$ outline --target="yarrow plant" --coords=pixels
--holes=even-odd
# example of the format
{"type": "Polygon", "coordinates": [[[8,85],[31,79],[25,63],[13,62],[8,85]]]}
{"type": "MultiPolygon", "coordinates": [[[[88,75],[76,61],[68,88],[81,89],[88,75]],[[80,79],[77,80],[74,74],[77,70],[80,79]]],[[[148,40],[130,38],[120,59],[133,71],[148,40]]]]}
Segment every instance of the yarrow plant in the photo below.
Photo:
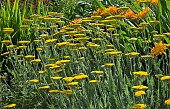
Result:
{"type": "Polygon", "coordinates": [[[54,109],[58,108],[75,109],[81,108],[94,109],[106,108],[117,109],[148,109],[165,109],[169,108],[169,73],[169,38],[170,34],[168,29],[170,23],[163,25],[169,13],[169,8],[165,8],[165,3],[168,7],[170,5],[169,1],[147,0],[122,1],[123,5],[113,1],[107,3],[96,0],[92,1],[68,1],[64,0],[59,2],[56,0],[50,2],[50,0],[24,1],[15,0],[14,4],[10,4],[10,0],[7,0],[8,4],[1,4],[1,9],[0,20],[3,24],[0,30],[1,37],[0,44],[0,84],[1,88],[0,103],[0,108],[28,109],[32,108],[39,109],[54,109]],[[160,11],[165,9],[165,12],[160,11]]]}

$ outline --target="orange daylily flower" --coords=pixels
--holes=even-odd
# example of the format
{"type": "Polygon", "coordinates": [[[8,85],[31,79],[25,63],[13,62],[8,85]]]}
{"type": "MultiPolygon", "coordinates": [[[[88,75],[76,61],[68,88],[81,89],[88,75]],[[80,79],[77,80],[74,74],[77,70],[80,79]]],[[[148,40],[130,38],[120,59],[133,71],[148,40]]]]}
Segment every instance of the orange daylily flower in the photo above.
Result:
{"type": "Polygon", "coordinates": [[[156,41],[154,44],[156,46],[151,49],[151,56],[154,57],[160,55],[165,54],[166,46],[166,44],[163,44],[161,40],[158,44],[156,41]]]}
{"type": "Polygon", "coordinates": [[[108,12],[112,13],[110,14],[114,14],[118,11],[117,10],[116,6],[111,6],[108,8],[108,12]]]}
{"type": "Polygon", "coordinates": [[[151,4],[156,5],[158,4],[158,0],[151,0],[151,4]]]}
{"type": "Polygon", "coordinates": [[[96,15],[97,16],[101,14],[102,12],[102,8],[99,8],[95,11],[94,11],[92,15],[96,15]]]}
{"type": "Polygon", "coordinates": [[[81,20],[77,18],[78,19],[75,19],[72,21],[76,24],[81,23],[81,20]]]}

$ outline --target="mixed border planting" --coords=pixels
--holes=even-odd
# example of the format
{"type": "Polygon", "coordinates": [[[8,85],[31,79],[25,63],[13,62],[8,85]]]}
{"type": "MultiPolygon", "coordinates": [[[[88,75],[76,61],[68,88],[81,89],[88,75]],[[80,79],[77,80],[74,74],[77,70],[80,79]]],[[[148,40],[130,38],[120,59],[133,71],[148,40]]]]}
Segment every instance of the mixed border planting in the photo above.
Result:
{"type": "Polygon", "coordinates": [[[170,73],[168,69],[170,68],[170,39],[170,31],[169,33],[170,22],[169,18],[170,12],[170,2],[167,0],[146,0],[118,1],[112,2],[108,0],[104,1],[93,0],[87,1],[69,1],[65,0],[59,1],[51,0],[39,0],[35,2],[34,0],[16,0],[12,1],[8,0],[1,3],[0,14],[0,22],[2,22],[0,29],[0,100],[0,108],[28,109],[32,108],[37,109],[168,109],[170,104],[170,82],[170,73]]]}

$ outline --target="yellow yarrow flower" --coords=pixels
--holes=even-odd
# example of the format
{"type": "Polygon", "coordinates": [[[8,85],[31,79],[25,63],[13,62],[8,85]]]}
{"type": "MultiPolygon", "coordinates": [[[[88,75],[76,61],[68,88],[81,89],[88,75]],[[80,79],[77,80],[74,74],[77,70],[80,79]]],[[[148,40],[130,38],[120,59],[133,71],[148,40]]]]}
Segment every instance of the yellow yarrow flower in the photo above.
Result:
{"type": "Polygon", "coordinates": [[[167,101],[166,99],[164,103],[170,106],[170,97],[167,101]]]}
{"type": "Polygon", "coordinates": [[[1,42],[7,45],[12,42],[9,40],[4,40],[1,42]]]}
{"type": "Polygon", "coordinates": [[[111,49],[107,49],[103,51],[105,52],[115,52],[117,50],[113,49],[109,48],[111,49]]]}
{"type": "Polygon", "coordinates": [[[105,72],[101,71],[94,71],[90,72],[98,75],[101,75],[105,72]]]}
{"type": "Polygon", "coordinates": [[[148,87],[143,85],[139,85],[137,86],[133,86],[132,88],[137,90],[141,90],[148,89],[148,87]]]}
{"type": "Polygon", "coordinates": [[[58,24],[61,25],[65,23],[64,21],[57,21],[58,24]]]}
{"type": "Polygon", "coordinates": [[[29,41],[19,41],[18,44],[29,44],[31,42],[29,41]]]}
{"type": "Polygon", "coordinates": [[[40,16],[41,15],[33,14],[29,17],[34,18],[39,18],[40,16]]]}
{"type": "Polygon", "coordinates": [[[111,52],[106,52],[105,54],[113,55],[118,56],[123,52],[121,51],[113,51],[111,52]]]}
{"type": "Polygon", "coordinates": [[[56,65],[60,65],[63,64],[59,61],[55,62],[56,65]]]}
{"type": "Polygon", "coordinates": [[[40,73],[38,74],[44,74],[48,71],[44,70],[42,70],[38,72],[40,73]]]}
{"type": "Polygon", "coordinates": [[[57,76],[53,76],[55,77],[51,77],[51,79],[56,80],[58,80],[62,78],[63,77],[57,76]]]}
{"type": "Polygon", "coordinates": [[[9,34],[10,34],[15,31],[14,30],[13,28],[3,28],[3,32],[9,34]]]}
{"type": "Polygon", "coordinates": [[[7,105],[3,107],[5,108],[12,108],[16,106],[16,104],[14,103],[10,104],[7,105]]]}
{"type": "Polygon", "coordinates": [[[139,97],[146,94],[145,91],[136,91],[135,94],[136,97],[139,97]]]}
{"type": "Polygon", "coordinates": [[[59,60],[59,62],[64,63],[69,63],[71,61],[69,60],[59,60]]]}
{"type": "Polygon", "coordinates": [[[50,36],[47,34],[41,34],[40,37],[47,38],[50,36]]]}
{"type": "Polygon", "coordinates": [[[83,37],[81,38],[76,38],[74,39],[81,42],[85,42],[89,40],[91,38],[83,37]]]}
{"type": "Polygon", "coordinates": [[[111,44],[107,44],[106,47],[111,48],[113,48],[115,46],[111,44]]]}
{"type": "Polygon", "coordinates": [[[85,47],[79,47],[78,50],[80,51],[84,51],[88,49],[85,47]]]}
{"type": "Polygon", "coordinates": [[[60,90],[49,90],[49,93],[56,93],[60,92],[60,90]]]}
{"type": "Polygon", "coordinates": [[[47,85],[48,86],[44,86],[37,88],[41,90],[42,89],[49,89],[51,87],[47,85]]]}
{"type": "Polygon", "coordinates": [[[166,37],[166,35],[162,34],[154,34],[153,37],[155,38],[159,38],[160,39],[166,37]]]}
{"type": "Polygon", "coordinates": [[[71,90],[64,90],[59,92],[63,93],[61,94],[68,94],[68,95],[73,93],[73,91],[71,90]]]}
{"type": "Polygon", "coordinates": [[[51,67],[55,66],[55,64],[46,64],[45,67],[51,67]]]}
{"type": "Polygon", "coordinates": [[[68,86],[74,86],[78,85],[79,82],[71,82],[64,85],[68,86]]]}
{"type": "Polygon", "coordinates": [[[92,48],[96,48],[100,46],[100,45],[93,43],[88,43],[87,46],[92,48]]]}
{"type": "Polygon", "coordinates": [[[10,52],[6,52],[2,54],[0,54],[0,56],[4,56],[10,54],[10,52]]]}
{"type": "Polygon", "coordinates": [[[13,49],[17,46],[15,45],[8,45],[7,48],[9,49],[13,49]]]}
{"type": "Polygon", "coordinates": [[[86,35],[84,34],[76,34],[73,36],[78,37],[82,37],[86,35]]]}
{"type": "Polygon", "coordinates": [[[57,47],[59,47],[64,46],[69,44],[71,42],[59,42],[61,43],[57,43],[56,46],[57,47]]]}
{"type": "Polygon", "coordinates": [[[96,80],[90,80],[89,83],[98,83],[100,81],[96,80]]]}
{"type": "Polygon", "coordinates": [[[18,46],[19,49],[26,49],[28,47],[26,46],[18,46]]]}
{"type": "Polygon", "coordinates": [[[38,83],[40,81],[37,79],[33,79],[28,81],[31,83],[38,83]]]}
{"type": "Polygon", "coordinates": [[[54,61],[56,59],[52,58],[48,58],[48,61],[54,61]]]}
{"type": "Polygon", "coordinates": [[[37,63],[41,62],[41,59],[35,59],[30,61],[32,63],[37,63]]]}
{"type": "Polygon", "coordinates": [[[111,67],[115,65],[112,63],[105,63],[104,66],[107,67],[111,67]]]}
{"type": "Polygon", "coordinates": [[[151,57],[151,55],[141,55],[141,58],[146,59],[152,58],[151,57]]]}
{"type": "Polygon", "coordinates": [[[131,108],[136,109],[142,109],[146,108],[146,104],[136,104],[131,108]]]}
{"type": "Polygon", "coordinates": [[[78,75],[74,76],[74,79],[79,80],[83,79],[88,78],[88,75],[81,74],[83,75],[78,75]]]}
{"type": "Polygon", "coordinates": [[[74,77],[66,77],[62,79],[65,80],[63,81],[70,82],[74,80],[74,77]]]}
{"type": "Polygon", "coordinates": [[[35,58],[35,56],[31,55],[26,55],[25,57],[26,59],[30,59],[35,58]]]}
{"type": "Polygon", "coordinates": [[[63,56],[65,59],[70,58],[70,56],[63,56]]]}
{"type": "Polygon", "coordinates": [[[28,27],[28,25],[22,25],[21,24],[20,29],[26,30],[28,27]]]}
{"type": "Polygon", "coordinates": [[[133,72],[134,75],[141,76],[141,77],[148,76],[148,73],[144,71],[140,71],[136,72],[133,72]]]}
{"type": "Polygon", "coordinates": [[[28,23],[32,23],[34,21],[29,19],[24,19],[23,21],[28,24],[28,23]]]}
{"type": "Polygon", "coordinates": [[[49,27],[52,29],[56,29],[58,26],[58,25],[54,25],[49,27]]]}
{"type": "Polygon", "coordinates": [[[46,44],[50,43],[54,43],[54,42],[58,40],[56,39],[48,39],[50,40],[46,40],[45,43],[46,44]]]}
{"type": "Polygon", "coordinates": [[[49,68],[52,69],[56,69],[61,67],[57,65],[56,65],[53,66],[49,68]]]}
{"type": "Polygon", "coordinates": [[[161,81],[170,80],[170,76],[164,76],[159,79],[163,80],[161,81]]]}
{"type": "Polygon", "coordinates": [[[125,56],[138,56],[140,54],[137,52],[129,52],[131,53],[126,53],[125,56]]]}
{"type": "Polygon", "coordinates": [[[53,73],[58,73],[64,71],[62,69],[57,69],[59,70],[55,70],[57,71],[53,73]]]}
{"type": "Polygon", "coordinates": [[[42,40],[33,40],[34,43],[38,43],[42,40]]]}
{"type": "Polygon", "coordinates": [[[36,48],[37,51],[42,51],[44,49],[42,48],[36,48]]]}

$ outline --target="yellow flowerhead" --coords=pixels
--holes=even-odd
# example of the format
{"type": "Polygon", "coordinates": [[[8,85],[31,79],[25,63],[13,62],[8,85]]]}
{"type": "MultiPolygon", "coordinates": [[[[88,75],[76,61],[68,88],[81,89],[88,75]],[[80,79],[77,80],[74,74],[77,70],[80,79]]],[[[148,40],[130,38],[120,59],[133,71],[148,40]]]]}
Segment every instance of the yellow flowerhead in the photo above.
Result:
{"type": "Polygon", "coordinates": [[[131,88],[138,90],[143,90],[148,89],[148,87],[143,85],[137,85],[139,86],[134,86],[131,88]]]}
{"type": "Polygon", "coordinates": [[[63,81],[70,82],[74,80],[74,77],[66,77],[62,79],[65,80],[63,81]]]}
{"type": "Polygon", "coordinates": [[[63,93],[61,94],[65,94],[69,95],[73,93],[73,91],[71,90],[64,90],[59,92],[63,93]]]}
{"type": "Polygon", "coordinates": [[[22,25],[21,24],[20,29],[26,30],[28,27],[28,25],[22,25]]]}
{"type": "Polygon", "coordinates": [[[38,74],[44,74],[48,71],[44,70],[42,70],[38,72],[40,73],[38,74]]]}
{"type": "Polygon", "coordinates": [[[110,52],[106,52],[105,54],[114,55],[114,56],[118,56],[123,52],[119,51],[114,51],[110,52]]]}
{"type": "Polygon", "coordinates": [[[167,101],[166,99],[164,103],[170,106],[170,97],[167,101]]]}
{"type": "Polygon", "coordinates": [[[30,61],[32,63],[37,63],[41,62],[41,59],[35,59],[30,61]]]}
{"type": "Polygon", "coordinates": [[[16,106],[16,104],[12,103],[13,104],[9,104],[5,106],[3,107],[5,108],[12,108],[16,106]]]}
{"type": "Polygon", "coordinates": [[[56,80],[58,80],[62,78],[63,77],[57,76],[53,76],[55,77],[51,77],[51,79],[56,80]]]}
{"type": "Polygon", "coordinates": [[[101,75],[105,72],[101,71],[94,71],[90,72],[93,73],[97,75],[101,75]]]}
{"type": "Polygon", "coordinates": [[[146,94],[145,91],[136,91],[135,94],[136,97],[139,97],[146,94]]]}
{"type": "Polygon", "coordinates": [[[115,65],[112,63],[105,63],[104,66],[107,67],[111,67],[115,65]]]}
{"type": "Polygon", "coordinates": [[[44,86],[37,88],[41,90],[42,89],[49,89],[51,87],[47,85],[48,86],[44,86]]]}
{"type": "Polygon", "coordinates": [[[3,28],[3,32],[7,34],[10,34],[15,31],[14,30],[13,28],[3,28]]]}
{"type": "Polygon", "coordinates": [[[48,39],[50,40],[46,40],[45,43],[46,44],[50,43],[54,43],[54,42],[58,40],[56,39],[48,39]]]}
{"type": "Polygon", "coordinates": [[[100,81],[96,80],[90,80],[89,83],[98,83],[100,81]]]}
{"type": "Polygon", "coordinates": [[[0,54],[0,56],[4,56],[10,54],[10,52],[6,52],[2,54],[0,54]]]}
{"type": "Polygon", "coordinates": [[[87,75],[81,74],[83,75],[78,75],[74,76],[74,79],[77,80],[81,80],[89,77],[87,76],[89,75],[87,75]]]}
{"type": "Polygon", "coordinates": [[[9,49],[13,49],[17,46],[15,45],[8,45],[7,48],[9,49]]]}
{"type": "Polygon", "coordinates": [[[38,83],[40,81],[36,79],[33,79],[28,81],[31,83],[38,83]]]}
{"type": "Polygon", "coordinates": [[[125,56],[138,56],[140,54],[137,52],[129,52],[131,53],[126,53],[125,56]]]}
{"type": "Polygon", "coordinates": [[[131,108],[134,109],[142,109],[146,108],[146,104],[136,104],[131,108]]]}
{"type": "Polygon", "coordinates": [[[1,42],[7,45],[12,42],[9,40],[4,40],[1,42]]]}
{"type": "Polygon", "coordinates": [[[74,86],[78,85],[78,82],[71,82],[64,85],[68,86],[74,86]]]}
{"type": "Polygon", "coordinates": [[[60,92],[60,90],[49,90],[49,93],[56,93],[60,92]]]}
{"type": "Polygon", "coordinates": [[[32,55],[31,55],[26,55],[25,58],[28,59],[32,59],[36,57],[32,55]]]}
{"type": "Polygon", "coordinates": [[[139,71],[137,72],[133,72],[133,74],[141,77],[148,76],[148,73],[144,71],[139,71]]]}
{"type": "Polygon", "coordinates": [[[161,81],[170,80],[170,76],[164,76],[159,79],[163,80],[161,81]]]}

